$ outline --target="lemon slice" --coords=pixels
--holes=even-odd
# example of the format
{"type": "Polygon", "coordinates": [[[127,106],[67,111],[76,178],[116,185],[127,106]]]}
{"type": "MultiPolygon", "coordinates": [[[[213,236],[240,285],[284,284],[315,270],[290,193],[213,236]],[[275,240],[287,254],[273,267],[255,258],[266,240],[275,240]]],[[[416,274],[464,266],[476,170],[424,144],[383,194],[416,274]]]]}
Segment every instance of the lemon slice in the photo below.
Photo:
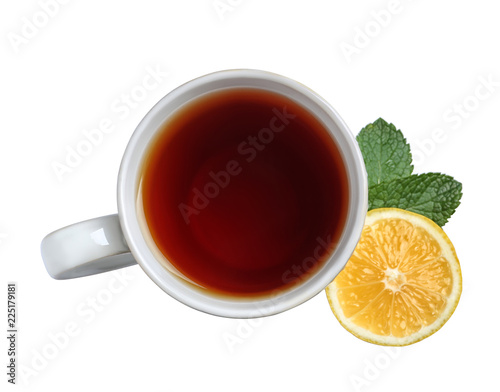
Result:
{"type": "Polygon", "coordinates": [[[417,342],[429,336],[441,328],[453,313],[459,301],[462,285],[460,265],[453,245],[443,230],[431,220],[423,216],[404,210],[393,208],[374,209],[368,212],[360,241],[345,268],[327,288],[326,292],[332,311],[344,328],[362,340],[381,345],[402,346],[417,342]]]}

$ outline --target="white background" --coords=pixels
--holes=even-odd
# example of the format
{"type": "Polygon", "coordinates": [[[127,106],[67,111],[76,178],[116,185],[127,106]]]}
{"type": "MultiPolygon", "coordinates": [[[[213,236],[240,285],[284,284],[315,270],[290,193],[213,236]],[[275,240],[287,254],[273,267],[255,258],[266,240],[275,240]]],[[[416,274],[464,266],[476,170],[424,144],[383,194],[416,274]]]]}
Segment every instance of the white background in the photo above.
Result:
{"type": "MultiPolygon", "coordinates": [[[[213,0],[181,1],[70,1],[47,14],[37,0],[1,2],[0,17],[3,39],[0,44],[1,127],[0,158],[0,231],[1,283],[5,297],[7,281],[18,282],[19,322],[18,357],[24,370],[18,373],[18,387],[32,391],[144,390],[151,391],[239,390],[406,391],[483,388],[498,386],[498,283],[500,268],[498,253],[499,190],[498,179],[500,105],[500,30],[498,1],[490,0],[401,0],[395,9],[388,1],[359,1],[223,0],[218,4],[232,4],[225,12],[216,10],[213,0]],[[137,123],[154,103],[176,86],[205,73],[228,68],[257,68],[276,72],[303,82],[328,100],[339,112],[354,133],[380,116],[397,125],[411,142],[417,163],[415,172],[440,171],[455,176],[465,186],[462,204],[445,229],[455,245],[461,262],[464,282],[462,298],[454,315],[438,333],[415,345],[391,351],[360,341],[342,328],[331,313],[324,293],[287,313],[250,323],[205,315],[174,301],[149,280],[137,265],[121,272],[67,281],[52,280],[45,271],[39,252],[39,243],[46,233],[71,223],[116,211],[116,178],[122,153],[137,123]],[[107,117],[116,127],[70,172],[58,179],[51,165],[64,162],[68,146],[74,148],[84,138],[82,130],[94,128],[107,117]],[[117,111],[122,96],[137,88],[151,67],[169,72],[129,113],[117,111]],[[490,93],[481,86],[481,77],[496,82],[490,93]],[[31,32],[24,26],[34,20],[39,25],[29,38],[19,38],[31,32]],[[356,53],[347,56],[341,48],[357,43],[356,53]],[[76,336],[61,337],[68,325],[76,330],[76,336]],[[99,311],[90,309],[91,298],[100,298],[99,311]],[[450,111],[463,110],[461,117],[449,119],[450,111]],[[241,339],[232,346],[225,342],[230,337],[241,339]],[[109,295],[110,283],[120,292],[109,295]],[[430,143],[429,139],[439,133],[439,141],[430,143]],[[59,349],[51,341],[59,336],[59,349]],[[372,36],[360,37],[364,29],[372,36]]],[[[3,370],[7,360],[5,343],[0,351],[3,370]]],[[[3,390],[7,377],[2,370],[3,390]]]]}

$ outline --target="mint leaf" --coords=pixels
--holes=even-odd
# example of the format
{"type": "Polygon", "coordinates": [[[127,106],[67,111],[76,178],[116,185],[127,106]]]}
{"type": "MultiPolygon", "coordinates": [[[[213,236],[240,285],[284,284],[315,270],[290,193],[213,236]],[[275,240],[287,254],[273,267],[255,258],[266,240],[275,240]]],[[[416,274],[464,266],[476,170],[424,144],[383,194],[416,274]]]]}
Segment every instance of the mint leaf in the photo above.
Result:
{"type": "Polygon", "coordinates": [[[377,208],[399,208],[414,212],[425,216],[431,219],[440,226],[444,226],[459,205],[462,194],[462,184],[454,179],[450,176],[439,173],[426,173],[393,180],[389,182],[374,186],[369,188],[369,210],[377,208]]]}
{"type": "Polygon", "coordinates": [[[409,145],[403,135],[401,131],[381,118],[380,118],[372,124],[369,124],[359,132],[356,138],[363,156],[368,176],[368,185],[372,186],[399,178],[411,175],[413,170],[412,159],[409,145]]]}

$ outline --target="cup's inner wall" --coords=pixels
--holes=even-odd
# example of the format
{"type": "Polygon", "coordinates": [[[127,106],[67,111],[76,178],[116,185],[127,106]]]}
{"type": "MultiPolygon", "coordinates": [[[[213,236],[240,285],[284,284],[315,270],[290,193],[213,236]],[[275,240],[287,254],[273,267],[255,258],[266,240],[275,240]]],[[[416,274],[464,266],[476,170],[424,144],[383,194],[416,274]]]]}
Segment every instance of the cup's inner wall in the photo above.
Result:
{"type": "Polygon", "coordinates": [[[239,297],[263,297],[276,290],[286,291],[308,279],[328,260],[339,241],[347,216],[349,197],[349,189],[346,169],[339,147],[324,126],[315,116],[287,97],[259,89],[230,88],[209,93],[190,101],[169,116],[149,145],[143,161],[137,196],[137,208],[143,219],[142,231],[157,259],[172,273],[211,295],[239,297]]]}

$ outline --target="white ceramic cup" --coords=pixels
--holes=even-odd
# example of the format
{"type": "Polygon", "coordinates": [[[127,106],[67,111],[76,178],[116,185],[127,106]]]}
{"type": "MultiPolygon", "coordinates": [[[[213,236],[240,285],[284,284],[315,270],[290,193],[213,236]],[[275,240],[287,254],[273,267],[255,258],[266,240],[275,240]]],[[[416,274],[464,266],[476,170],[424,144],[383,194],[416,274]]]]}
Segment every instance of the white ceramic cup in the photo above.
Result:
{"type": "Polygon", "coordinates": [[[41,243],[42,257],[48,272],[54,279],[69,279],[109,271],[138,263],[150,278],[167,293],[188,306],[213,315],[238,318],[248,318],[272,315],[292,308],[308,300],[324,289],[344,267],[352,253],[360,237],[367,209],[367,179],[363,159],[355,139],[335,110],[323,99],[314,92],[296,81],[264,71],[242,69],[216,72],[195,79],[175,89],[158,102],[146,115],[136,129],[125,151],[118,176],[118,214],[93,219],[62,228],[46,236],[41,243]],[[141,230],[141,224],[136,205],[141,166],[145,152],[164,122],[177,110],[189,101],[211,92],[229,88],[255,88],[282,94],[305,108],[322,122],[339,148],[347,171],[349,191],[349,204],[346,222],[337,246],[328,259],[316,273],[285,291],[278,291],[268,297],[260,297],[253,299],[219,297],[206,290],[202,291],[171,273],[156,258],[141,230]]]}

